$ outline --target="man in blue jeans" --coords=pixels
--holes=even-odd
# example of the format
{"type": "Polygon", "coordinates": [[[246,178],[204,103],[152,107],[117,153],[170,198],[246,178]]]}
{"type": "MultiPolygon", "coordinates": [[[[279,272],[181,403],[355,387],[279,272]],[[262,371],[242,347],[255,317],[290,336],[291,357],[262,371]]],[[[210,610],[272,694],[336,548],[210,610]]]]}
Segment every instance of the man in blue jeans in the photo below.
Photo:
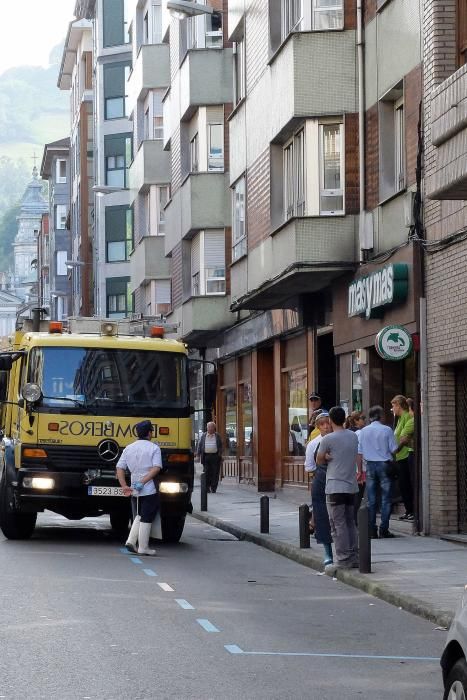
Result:
{"type": "Polygon", "coordinates": [[[362,470],[362,460],[366,462],[366,486],[368,498],[371,537],[378,538],[378,531],[376,525],[376,505],[377,483],[380,484],[382,500],[381,509],[381,522],[379,532],[379,538],[390,538],[394,536],[389,529],[389,521],[391,513],[391,480],[387,474],[387,467],[398,447],[393,431],[390,427],[383,424],[384,412],[382,406],[373,406],[368,413],[370,424],[362,429],[359,434],[359,441],[357,465],[360,474],[362,470]]]}

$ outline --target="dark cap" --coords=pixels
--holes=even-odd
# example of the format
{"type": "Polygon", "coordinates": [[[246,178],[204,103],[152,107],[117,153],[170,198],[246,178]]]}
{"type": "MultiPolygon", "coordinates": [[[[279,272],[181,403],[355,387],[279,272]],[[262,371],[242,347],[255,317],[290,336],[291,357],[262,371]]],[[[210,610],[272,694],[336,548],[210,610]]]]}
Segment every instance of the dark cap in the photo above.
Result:
{"type": "Polygon", "coordinates": [[[311,393],[308,398],[310,401],[315,400],[321,400],[321,397],[316,393],[311,393]]]}
{"type": "Polygon", "coordinates": [[[145,420],[136,424],[135,429],[138,439],[145,439],[148,435],[150,431],[153,431],[153,426],[150,420],[145,420]]]}

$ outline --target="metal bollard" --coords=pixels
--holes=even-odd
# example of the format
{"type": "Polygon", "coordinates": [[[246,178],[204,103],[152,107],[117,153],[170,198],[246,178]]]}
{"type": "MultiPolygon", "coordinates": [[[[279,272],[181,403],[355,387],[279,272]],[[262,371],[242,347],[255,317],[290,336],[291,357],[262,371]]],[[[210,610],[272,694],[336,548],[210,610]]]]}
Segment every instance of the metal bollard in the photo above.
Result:
{"type": "Polygon", "coordinates": [[[300,548],[310,548],[310,537],[309,524],[310,512],[308,504],[302,504],[299,508],[299,528],[300,544],[300,548]]]}
{"type": "Polygon", "coordinates": [[[369,511],[366,497],[362,502],[357,514],[359,545],[359,571],[362,573],[371,573],[371,541],[369,519],[369,511]]]}
{"type": "Polygon", "coordinates": [[[201,495],[200,498],[200,509],[202,512],[208,510],[207,501],[207,494],[206,477],[206,473],[202,472],[200,476],[201,495]]]}
{"type": "Polygon", "coordinates": [[[269,496],[262,496],[260,499],[260,532],[264,534],[269,534],[269,496]]]}

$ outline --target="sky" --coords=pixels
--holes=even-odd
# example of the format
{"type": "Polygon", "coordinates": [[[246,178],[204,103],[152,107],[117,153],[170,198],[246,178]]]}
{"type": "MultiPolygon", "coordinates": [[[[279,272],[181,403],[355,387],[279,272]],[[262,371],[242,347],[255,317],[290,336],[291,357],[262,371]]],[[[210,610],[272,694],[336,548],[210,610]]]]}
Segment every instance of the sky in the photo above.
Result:
{"type": "Polygon", "coordinates": [[[65,38],[69,22],[74,19],[73,12],[76,0],[0,0],[0,19],[2,26],[2,39],[0,43],[0,74],[9,68],[21,65],[39,65],[44,67],[49,65],[48,57],[51,49],[65,38]]]}

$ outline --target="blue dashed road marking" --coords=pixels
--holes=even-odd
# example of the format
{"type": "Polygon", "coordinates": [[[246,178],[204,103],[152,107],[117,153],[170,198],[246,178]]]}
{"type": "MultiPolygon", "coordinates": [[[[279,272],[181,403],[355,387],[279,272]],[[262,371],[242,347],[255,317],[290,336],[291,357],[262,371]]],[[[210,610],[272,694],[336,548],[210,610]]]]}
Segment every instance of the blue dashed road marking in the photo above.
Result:
{"type": "Polygon", "coordinates": [[[182,609],[189,610],[193,610],[195,609],[189,602],[184,599],[175,599],[175,601],[182,609]]]}
{"type": "Polygon", "coordinates": [[[412,661],[439,662],[438,657],[420,657],[384,655],[356,654],[323,653],[303,652],[277,652],[255,651],[244,651],[237,645],[225,645],[225,649],[231,654],[273,656],[277,656],[306,657],[352,659],[383,660],[406,661],[412,661]]]}
{"type": "Polygon", "coordinates": [[[130,557],[130,561],[131,561],[135,564],[142,564],[142,560],[137,557],[130,557]]]}
{"type": "Polygon", "coordinates": [[[205,619],[197,619],[198,624],[206,631],[209,632],[219,632],[219,629],[214,626],[209,620],[205,619]]]}
{"type": "Polygon", "coordinates": [[[152,577],[156,577],[157,575],[157,573],[151,569],[143,569],[143,572],[148,576],[152,577]]]}

